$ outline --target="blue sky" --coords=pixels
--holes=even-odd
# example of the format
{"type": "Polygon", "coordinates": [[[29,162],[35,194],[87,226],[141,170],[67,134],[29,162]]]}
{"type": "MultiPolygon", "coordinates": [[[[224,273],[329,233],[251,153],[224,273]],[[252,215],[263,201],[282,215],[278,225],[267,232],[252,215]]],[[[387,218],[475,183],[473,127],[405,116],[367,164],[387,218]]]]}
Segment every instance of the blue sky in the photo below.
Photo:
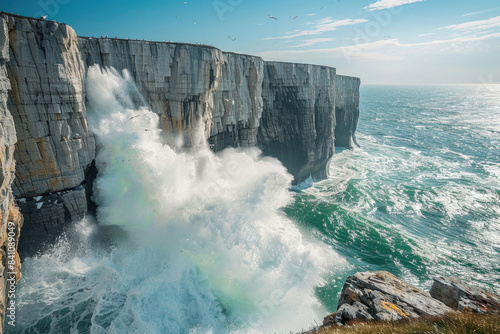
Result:
{"type": "Polygon", "coordinates": [[[364,83],[385,84],[462,83],[500,83],[500,2],[495,0],[456,1],[448,0],[374,0],[358,1],[336,0],[266,0],[208,0],[164,1],[148,0],[139,1],[121,0],[102,1],[90,0],[0,0],[0,10],[28,16],[47,14],[48,18],[69,24],[82,36],[104,36],[152,40],[197,43],[213,45],[223,50],[258,55],[267,60],[275,60],[312,63],[336,67],[338,73],[361,77],[364,83]]]}

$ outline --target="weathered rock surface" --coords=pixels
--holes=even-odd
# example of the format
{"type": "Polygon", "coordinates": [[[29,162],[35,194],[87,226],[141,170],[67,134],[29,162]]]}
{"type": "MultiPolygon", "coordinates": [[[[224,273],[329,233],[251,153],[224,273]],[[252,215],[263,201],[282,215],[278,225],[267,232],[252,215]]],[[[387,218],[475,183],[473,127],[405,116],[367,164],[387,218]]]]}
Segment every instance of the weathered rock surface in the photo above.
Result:
{"type": "Polygon", "coordinates": [[[430,291],[430,295],[450,307],[462,311],[469,311],[479,313],[487,313],[500,312],[500,296],[495,295],[481,288],[473,287],[463,283],[457,279],[452,277],[441,277],[435,278],[430,291]]]}
{"type": "Polygon", "coordinates": [[[264,154],[278,158],[294,176],[294,182],[299,183],[310,177],[317,180],[327,178],[327,165],[334,152],[335,106],[335,83],[336,69],[322,66],[274,62],[266,62],[263,86],[263,94],[264,108],[258,136],[258,146],[263,150],[264,154]]]}
{"type": "MultiPolygon", "coordinates": [[[[7,80],[11,87],[4,90],[6,94],[6,109],[13,120],[13,135],[18,141],[9,153],[13,153],[16,162],[15,177],[12,187],[15,197],[28,199],[42,195],[70,190],[81,185],[86,177],[86,172],[95,155],[95,147],[94,138],[87,126],[85,103],[85,86],[86,68],[81,58],[77,36],[71,27],[56,22],[33,19],[12,15],[0,14],[0,24],[3,28],[6,47],[1,51],[9,57],[5,64],[5,71],[0,73],[0,80],[7,80]]],[[[73,196],[65,195],[61,197],[57,205],[32,206],[19,202],[21,211],[25,219],[20,250],[21,255],[31,255],[43,242],[55,239],[62,229],[62,224],[73,219],[81,219],[87,211],[87,196],[80,191],[73,196]]],[[[5,132],[1,134],[8,140],[13,141],[5,132]]]]}
{"type": "Polygon", "coordinates": [[[93,137],[87,126],[84,88],[85,68],[81,59],[77,37],[73,29],[69,26],[52,21],[29,19],[7,15],[1,15],[2,22],[6,22],[9,37],[10,59],[6,64],[11,87],[8,102],[8,108],[14,119],[18,139],[14,156],[17,163],[16,177],[13,189],[16,197],[28,197],[73,188],[79,185],[85,177],[83,173],[95,155],[95,146],[93,137]]]}
{"type": "Polygon", "coordinates": [[[352,77],[337,75],[335,78],[335,87],[339,87],[335,91],[335,112],[336,124],[334,132],[335,142],[335,146],[352,149],[358,145],[355,138],[355,133],[359,117],[359,97],[360,79],[352,77]]]}
{"type": "Polygon", "coordinates": [[[23,236],[19,244],[19,253],[22,258],[35,255],[36,251],[43,248],[41,246],[51,244],[65,229],[68,223],[75,222],[83,219],[87,211],[87,201],[85,189],[79,185],[77,188],[49,194],[45,196],[39,196],[27,199],[26,198],[18,199],[17,204],[23,214],[25,220],[31,223],[26,225],[21,232],[23,236]]]}
{"type": "Polygon", "coordinates": [[[388,272],[380,271],[375,272],[361,272],[347,278],[346,282],[343,288],[337,308],[337,312],[325,318],[324,325],[337,324],[344,324],[355,319],[366,320],[393,321],[408,318],[413,318],[433,316],[441,316],[448,312],[452,312],[453,310],[441,302],[433,298],[428,294],[412,286],[388,272]]]}
{"type": "Polygon", "coordinates": [[[258,146],[267,154],[277,157],[295,177],[296,184],[311,176],[316,179],[326,178],[327,164],[334,152],[335,106],[335,95],[342,97],[342,120],[348,130],[341,130],[351,137],[356,125],[346,124],[350,121],[357,122],[358,114],[350,116],[350,112],[358,112],[359,96],[354,90],[359,87],[359,79],[346,77],[341,81],[337,89],[342,91],[344,83],[349,91],[344,94],[336,91],[335,68],[313,65],[266,62],[257,57],[224,52],[212,47],[160,42],[153,42],[105,38],[101,39],[79,37],[82,56],[86,65],[112,66],[119,71],[126,70],[131,74],[145,100],[135,102],[149,105],[159,115],[166,134],[174,137],[181,135],[185,145],[196,145],[206,138],[216,152],[228,147],[243,147],[258,146]],[[196,138],[200,126],[204,129],[205,138],[196,138]]]}
{"type": "Polygon", "coordinates": [[[256,135],[262,111],[262,86],[264,61],[258,57],[223,52],[213,47],[174,43],[141,41],[105,38],[101,39],[79,37],[82,56],[87,66],[97,64],[103,67],[113,67],[119,71],[127,70],[132,76],[145,101],[135,101],[139,104],[145,103],[156,113],[160,115],[162,124],[166,134],[170,136],[182,136],[185,145],[195,145],[210,138],[210,142],[216,151],[221,150],[229,146],[240,147],[256,146],[256,135]],[[200,126],[204,128],[205,138],[197,138],[200,126]]]}
{"type": "MultiPolygon", "coordinates": [[[[13,200],[12,184],[14,180],[15,167],[14,154],[16,139],[16,133],[13,119],[7,107],[8,92],[10,88],[10,82],[7,75],[7,67],[6,65],[10,58],[9,51],[9,44],[7,24],[4,20],[0,19],[0,323],[4,323],[6,309],[8,301],[7,297],[11,284],[20,279],[20,260],[17,250],[17,246],[22,225],[22,217],[13,200]],[[15,280],[11,281],[14,275],[15,280]]],[[[0,334],[3,330],[3,326],[0,326],[0,334]]]]}

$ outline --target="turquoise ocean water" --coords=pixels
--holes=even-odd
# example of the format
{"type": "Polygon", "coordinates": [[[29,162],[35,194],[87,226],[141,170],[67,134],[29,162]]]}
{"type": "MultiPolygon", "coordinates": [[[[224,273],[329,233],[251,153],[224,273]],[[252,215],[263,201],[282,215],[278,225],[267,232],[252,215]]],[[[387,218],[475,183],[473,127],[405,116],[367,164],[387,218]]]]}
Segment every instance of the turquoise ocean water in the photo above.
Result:
{"type": "Polygon", "coordinates": [[[23,277],[18,286],[16,328],[6,326],[7,333],[285,333],[309,328],[335,309],[339,294],[346,277],[358,271],[387,270],[424,289],[428,289],[436,275],[450,275],[500,293],[500,86],[489,85],[446,86],[362,86],[357,140],[361,148],[353,150],[338,150],[330,165],[330,177],[299,193],[289,191],[291,177],[277,161],[259,157],[258,152],[229,150],[216,155],[204,148],[195,154],[182,152],[163,145],[156,129],[157,117],[146,108],[138,108],[127,97],[133,84],[128,76],[94,69],[89,74],[90,124],[98,139],[98,178],[95,185],[100,225],[117,225],[126,232],[102,241],[102,231],[90,218],[75,223],[57,243],[23,264],[23,277]],[[124,122],[136,114],[136,122],[124,122]],[[104,87],[114,87],[104,95],[104,87]]]}
{"type": "MultiPolygon", "coordinates": [[[[500,288],[500,85],[464,85],[459,86],[366,86],[361,88],[360,116],[357,139],[361,149],[341,152],[334,156],[330,170],[330,178],[295,196],[293,205],[286,207],[287,214],[306,228],[312,228],[315,235],[343,255],[352,266],[346,273],[367,270],[387,270],[426,290],[431,286],[433,277],[440,275],[454,275],[467,282],[499,292],[500,288]]],[[[342,284],[328,284],[318,289],[318,294],[330,310],[334,310],[336,298],[342,284]]]]}

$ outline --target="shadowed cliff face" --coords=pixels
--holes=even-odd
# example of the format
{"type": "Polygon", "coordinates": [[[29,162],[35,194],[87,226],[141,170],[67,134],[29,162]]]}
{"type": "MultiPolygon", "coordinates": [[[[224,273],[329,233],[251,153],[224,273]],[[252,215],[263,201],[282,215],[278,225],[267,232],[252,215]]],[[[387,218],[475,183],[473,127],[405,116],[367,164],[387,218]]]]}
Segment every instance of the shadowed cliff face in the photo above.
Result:
{"type": "Polygon", "coordinates": [[[258,146],[264,153],[278,158],[294,177],[294,184],[299,183],[310,177],[317,181],[327,177],[327,164],[334,152],[335,146],[354,148],[354,133],[359,113],[359,79],[347,77],[337,78],[334,68],[313,65],[270,62],[264,62],[261,58],[222,52],[216,48],[181,44],[113,39],[78,38],[82,55],[87,67],[97,64],[103,67],[111,66],[120,71],[125,69],[129,71],[145,99],[136,101],[138,105],[148,105],[160,118],[169,145],[180,145],[195,146],[208,139],[213,150],[218,151],[228,147],[247,147],[258,146]],[[205,138],[198,138],[198,127],[204,128],[205,138]],[[339,120],[337,128],[335,119],[337,114],[339,120]],[[336,98],[340,103],[337,109],[336,98]],[[338,139],[334,146],[334,138],[338,139]]]}
{"type": "Polygon", "coordinates": [[[337,75],[335,79],[336,87],[340,88],[335,90],[335,110],[336,124],[334,133],[335,139],[335,146],[351,149],[358,146],[355,139],[355,133],[359,117],[359,97],[360,79],[358,78],[337,75]]]}
{"type": "Polygon", "coordinates": [[[258,144],[265,154],[278,158],[294,176],[294,183],[299,183],[310,177],[316,180],[327,178],[327,164],[334,152],[334,142],[333,131],[335,127],[335,69],[326,67],[302,64],[266,62],[263,89],[264,107],[261,127],[259,129],[258,144]]]}

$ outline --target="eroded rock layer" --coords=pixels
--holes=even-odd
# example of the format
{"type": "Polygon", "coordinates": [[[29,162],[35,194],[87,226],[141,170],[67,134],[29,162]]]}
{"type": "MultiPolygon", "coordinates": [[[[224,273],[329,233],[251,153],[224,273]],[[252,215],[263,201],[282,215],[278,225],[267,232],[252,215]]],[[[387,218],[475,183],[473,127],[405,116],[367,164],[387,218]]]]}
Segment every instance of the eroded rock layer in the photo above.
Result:
{"type": "Polygon", "coordinates": [[[18,139],[14,156],[18,166],[13,187],[14,194],[21,197],[32,196],[68,189],[78,186],[84,178],[84,171],[95,155],[95,147],[93,138],[87,126],[84,89],[85,69],[80,53],[77,37],[73,29],[66,25],[51,21],[25,19],[4,15],[2,20],[7,21],[10,52],[10,59],[7,63],[8,76],[11,84],[11,88],[8,100],[8,108],[14,120],[18,139]]]}

